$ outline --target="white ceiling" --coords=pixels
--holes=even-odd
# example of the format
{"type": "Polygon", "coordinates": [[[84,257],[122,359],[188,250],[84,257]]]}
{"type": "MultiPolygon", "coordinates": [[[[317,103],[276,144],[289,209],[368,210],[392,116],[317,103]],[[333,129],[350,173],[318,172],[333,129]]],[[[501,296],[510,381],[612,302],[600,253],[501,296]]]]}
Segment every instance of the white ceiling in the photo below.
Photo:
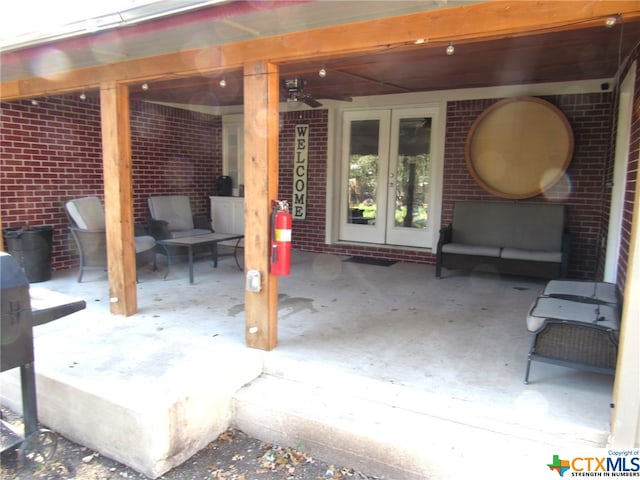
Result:
{"type": "Polygon", "coordinates": [[[21,0],[19,1],[4,1],[0,7],[0,51],[8,51],[95,32],[125,26],[214,4],[226,3],[231,0],[111,0],[107,1],[65,0],[50,1],[44,0],[21,0]]]}
{"type": "MultiPolygon", "coordinates": [[[[40,11],[38,18],[47,17],[50,10],[42,11],[41,1],[35,0],[0,2],[0,32],[14,30],[14,35],[0,34],[1,80],[7,81],[34,76],[34,67],[20,57],[20,61],[14,61],[12,52],[21,53],[34,49],[34,57],[38,55],[38,47],[63,39],[86,38],[92,48],[75,48],[71,45],[66,45],[63,52],[56,53],[66,68],[73,69],[130,59],[230,43],[322,27],[450,7],[479,2],[468,0],[351,0],[279,1],[267,2],[268,7],[260,8],[260,2],[205,0],[138,0],[139,5],[120,12],[118,8],[136,2],[132,0],[120,0],[114,4],[114,11],[91,17],[91,12],[84,8],[69,15],[69,23],[61,24],[52,21],[39,28],[14,28],[18,26],[33,24],[27,12],[40,11]],[[21,4],[22,8],[11,11],[10,4],[21,4]],[[217,8],[203,9],[217,3],[217,8]],[[128,28],[137,24],[137,29],[128,28]]],[[[63,11],[70,10],[74,4],[103,4],[86,0],[62,0],[45,4],[63,11]]]]}

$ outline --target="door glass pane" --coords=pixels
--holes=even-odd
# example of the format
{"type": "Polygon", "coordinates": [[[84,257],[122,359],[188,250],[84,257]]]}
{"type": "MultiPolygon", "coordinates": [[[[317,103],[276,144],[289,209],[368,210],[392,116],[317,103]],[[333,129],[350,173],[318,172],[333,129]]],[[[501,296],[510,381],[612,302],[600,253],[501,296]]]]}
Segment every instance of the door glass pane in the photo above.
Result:
{"type": "Polygon", "coordinates": [[[431,118],[406,118],[400,120],[399,132],[397,169],[395,173],[395,204],[394,227],[423,229],[427,227],[429,205],[428,205],[430,181],[430,154],[431,118]]]}
{"type": "Polygon", "coordinates": [[[352,224],[375,225],[376,219],[378,187],[377,181],[379,153],[379,120],[358,120],[351,122],[350,146],[349,153],[348,198],[348,209],[347,222],[352,224]]]}

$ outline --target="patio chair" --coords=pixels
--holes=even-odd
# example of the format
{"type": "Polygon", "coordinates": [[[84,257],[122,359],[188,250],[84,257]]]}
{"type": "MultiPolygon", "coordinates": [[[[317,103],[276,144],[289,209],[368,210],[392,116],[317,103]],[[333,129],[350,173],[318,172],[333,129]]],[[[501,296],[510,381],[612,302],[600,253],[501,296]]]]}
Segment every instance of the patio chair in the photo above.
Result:
{"type": "Polygon", "coordinates": [[[184,237],[210,233],[212,232],[210,220],[205,217],[193,216],[189,197],[185,195],[167,195],[165,196],[154,196],[148,198],[148,203],[150,215],[148,226],[149,231],[156,240],[184,237]]]}
{"type": "Polygon", "coordinates": [[[527,360],[524,383],[528,384],[531,365],[532,361],[543,362],[602,373],[614,374],[617,361],[621,304],[607,302],[607,298],[613,298],[604,283],[599,289],[595,282],[590,285],[585,282],[581,286],[575,282],[564,284],[555,282],[545,288],[545,293],[537,298],[531,307],[526,319],[527,329],[534,334],[527,360]],[[600,300],[590,294],[599,290],[602,295],[600,300]],[[547,296],[553,292],[557,292],[558,296],[547,296]],[[586,296],[581,292],[589,292],[586,296]]]}
{"type": "MultiPolygon", "coordinates": [[[[85,270],[90,269],[107,270],[107,262],[106,231],[104,210],[99,198],[95,197],[85,197],[67,201],[64,205],[70,224],[69,228],[76,244],[80,257],[79,273],[77,281],[81,282],[85,270]]],[[[138,267],[152,262],[154,271],[156,267],[155,258],[155,240],[151,235],[138,235],[134,237],[136,257],[136,266],[138,267]]]]}

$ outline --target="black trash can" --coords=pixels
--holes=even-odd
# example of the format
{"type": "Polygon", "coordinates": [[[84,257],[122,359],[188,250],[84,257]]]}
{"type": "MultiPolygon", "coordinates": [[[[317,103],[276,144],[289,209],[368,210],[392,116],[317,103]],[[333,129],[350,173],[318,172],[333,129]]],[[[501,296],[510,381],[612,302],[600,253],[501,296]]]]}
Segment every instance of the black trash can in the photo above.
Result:
{"type": "Polygon", "coordinates": [[[53,238],[53,228],[49,226],[37,226],[25,228],[8,228],[4,229],[4,239],[7,252],[11,254],[18,264],[23,270],[29,282],[34,283],[46,281],[51,278],[51,262],[53,238]]]}

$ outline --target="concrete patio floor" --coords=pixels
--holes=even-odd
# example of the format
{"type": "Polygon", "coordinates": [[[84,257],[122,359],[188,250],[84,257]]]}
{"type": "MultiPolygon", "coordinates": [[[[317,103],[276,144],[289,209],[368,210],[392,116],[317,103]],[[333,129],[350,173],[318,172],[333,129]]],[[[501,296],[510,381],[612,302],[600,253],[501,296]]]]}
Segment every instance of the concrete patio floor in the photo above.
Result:
{"type": "MultiPolygon", "coordinates": [[[[139,270],[138,314],[128,317],[111,317],[106,272],[86,272],[83,283],[76,283],[76,271],[56,272],[50,281],[32,285],[86,299],[87,309],[34,329],[40,421],[68,437],[154,477],[184,461],[230,425],[264,440],[300,446],[314,456],[355,467],[383,478],[461,478],[462,474],[480,473],[498,461],[506,476],[491,472],[493,478],[540,478],[558,450],[606,446],[613,377],[534,362],[529,385],[522,384],[531,336],[525,326],[525,314],[545,283],[539,280],[446,270],[441,280],[435,279],[433,266],[399,263],[386,267],[345,262],[343,257],[294,252],[291,276],[279,279],[279,346],[270,353],[244,347],[244,277],[231,258],[222,259],[215,271],[205,258],[195,264],[195,284],[189,285],[186,263],[174,265],[165,280],[166,265],[160,263],[158,272],[146,268],[139,270]]],[[[3,401],[18,409],[19,392],[16,372],[2,374],[3,401]]]]}

